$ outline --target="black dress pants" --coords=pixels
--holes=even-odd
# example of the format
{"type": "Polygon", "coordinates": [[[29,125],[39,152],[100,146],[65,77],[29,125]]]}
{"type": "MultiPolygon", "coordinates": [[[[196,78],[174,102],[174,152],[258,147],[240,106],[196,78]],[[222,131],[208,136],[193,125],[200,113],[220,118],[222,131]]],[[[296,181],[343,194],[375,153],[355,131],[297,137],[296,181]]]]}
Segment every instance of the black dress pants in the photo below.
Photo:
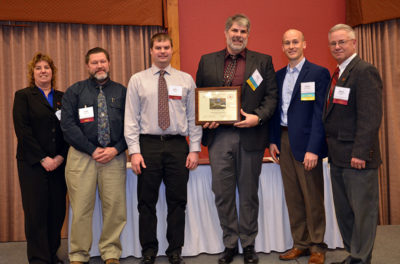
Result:
{"type": "Polygon", "coordinates": [[[60,245],[61,231],[65,216],[66,208],[66,186],[64,174],[65,162],[53,172],[48,172],[38,163],[33,165],[21,160],[17,160],[18,170],[25,221],[25,233],[27,241],[27,254],[29,263],[40,264],[44,263],[49,264],[55,263],[57,251],[60,245]]]}
{"type": "Polygon", "coordinates": [[[175,252],[180,253],[184,243],[185,219],[185,212],[187,200],[187,184],[189,175],[189,171],[185,165],[189,149],[185,137],[181,136],[168,136],[164,137],[152,135],[140,135],[140,143],[141,151],[146,167],[138,177],[138,184],[137,188],[139,219],[139,236],[143,255],[157,255],[158,250],[156,205],[158,200],[159,188],[162,181],[164,182],[166,191],[166,199],[168,208],[167,223],[167,238],[169,245],[166,251],[167,256],[175,252]]]}

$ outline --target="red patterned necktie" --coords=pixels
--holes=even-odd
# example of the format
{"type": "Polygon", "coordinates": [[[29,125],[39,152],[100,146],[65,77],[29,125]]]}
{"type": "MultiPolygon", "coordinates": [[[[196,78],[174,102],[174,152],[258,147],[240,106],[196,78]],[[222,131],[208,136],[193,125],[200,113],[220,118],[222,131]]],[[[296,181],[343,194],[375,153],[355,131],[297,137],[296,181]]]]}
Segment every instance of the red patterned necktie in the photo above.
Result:
{"type": "Polygon", "coordinates": [[[231,59],[228,63],[227,67],[225,68],[224,75],[224,86],[231,86],[233,81],[236,70],[237,60],[237,56],[235,55],[230,55],[231,59]]]}
{"type": "Polygon", "coordinates": [[[332,79],[329,92],[329,95],[327,99],[326,107],[328,108],[331,100],[332,95],[338,79],[340,69],[339,68],[338,66],[335,70],[335,71],[332,76],[332,79]]]}
{"type": "Polygon", "coordinates": [[[168,100],[168,94],[167,85],[164,77],[165,71],[160,69],[160,73],[158,85],[158,123],[160,128],[164,130],[166,130],[170,125],[169,109],[168,100]]]}

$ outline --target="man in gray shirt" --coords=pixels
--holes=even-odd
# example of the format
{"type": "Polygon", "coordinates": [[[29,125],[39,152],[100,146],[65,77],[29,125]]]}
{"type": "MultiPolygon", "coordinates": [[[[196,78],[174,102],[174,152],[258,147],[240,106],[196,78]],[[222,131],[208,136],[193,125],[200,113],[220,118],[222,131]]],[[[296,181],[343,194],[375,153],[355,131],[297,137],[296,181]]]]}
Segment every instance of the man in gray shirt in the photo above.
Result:
{"type": "Polygon", "coordinates": [[[184,242],[185,218],[185,211],[187,199],[187,186],[189,170],[197,167],[202,133],[202,128],[195,125],[195,83],[190,75],[172,68],[170,64],[172,56],[172,41],[169,35],[165,33],[158,33],[151,38],[151,50],[152,66],[148,69],[133,75],[129,81],[126,101],[125,116],[125,137],[131,157],[132,170],[138,175],[138,183],[137,188],[139,219],[139,235],[143,258],[141,263],[148,264],[154,263],[158,250],[156,205],[161,181],[165,183],[168,209],[167,226],[167,238],[169,245],[166,251],[170,263],[175,264],[184,263],[181,257],[181,252],[184,242]],[[188,145],[185,137],[189,136],[190,145],[188,145]]]}

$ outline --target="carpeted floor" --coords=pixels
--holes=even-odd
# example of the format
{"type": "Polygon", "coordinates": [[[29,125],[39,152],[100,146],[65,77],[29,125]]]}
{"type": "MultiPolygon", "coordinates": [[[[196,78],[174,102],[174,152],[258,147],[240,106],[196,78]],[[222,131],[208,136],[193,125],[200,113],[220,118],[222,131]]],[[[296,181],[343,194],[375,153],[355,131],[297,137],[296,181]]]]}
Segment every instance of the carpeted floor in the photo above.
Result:
{"type": "MultiPolygon", "coordinates": [[[[373,253],[373,264],[400,264],[400,226],[378,226],[377,236],[373,253]]],[[[23,264],[27,263],[26,256],[26,242],[10,242],[8,243],[0,243],[0,264],[23,264]]],[[[302,257],[295,261],[279,261],[279,254],[281,253],[273,252],[269,254],[258,253],[260,260],[259,264],[296,264],[308,264],[308,257],[302,257]]],[[[211,264],[218,263],[218,255],[201,254],[194,257],[184,257],[186,264],[211,264]]],[[[329,250],[326,255],[326,264],[343,260],[348,255],[345,251],[341,249],[329,250]]],[[[63,239],[58,256],[68,264],[67,240],[63,239]]],[[[140,262],[140,258],[129,257],[121,260],[121,264],[136,264],[140,262]]],[[[167,257],[158,257],[155,264],[167,264],[168,262],[167,257]]],[[[100,257],[95,257],[90,260],[90,264],[101,264],[103,263],[100,257]]],[[[244,262],[242,256],[237,256],[231,264],[240,264],[244,262]]]]}

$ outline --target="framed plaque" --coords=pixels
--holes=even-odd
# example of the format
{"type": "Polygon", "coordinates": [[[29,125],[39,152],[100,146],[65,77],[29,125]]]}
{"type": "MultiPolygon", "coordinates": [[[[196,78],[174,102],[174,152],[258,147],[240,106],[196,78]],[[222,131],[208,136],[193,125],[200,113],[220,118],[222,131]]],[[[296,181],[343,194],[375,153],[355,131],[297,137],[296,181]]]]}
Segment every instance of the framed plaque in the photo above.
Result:
{"type": "Polygon", "coordinates": [[[195,121],[196,125],[202,125],[208,122],[214,121],[223,124],[232,124],[236,122],[240,121],[241,97],[241,86],[232,86],[230,87],[216,87],[196,88],[195,93],[195,113],[196,117],[195,121]]]}

